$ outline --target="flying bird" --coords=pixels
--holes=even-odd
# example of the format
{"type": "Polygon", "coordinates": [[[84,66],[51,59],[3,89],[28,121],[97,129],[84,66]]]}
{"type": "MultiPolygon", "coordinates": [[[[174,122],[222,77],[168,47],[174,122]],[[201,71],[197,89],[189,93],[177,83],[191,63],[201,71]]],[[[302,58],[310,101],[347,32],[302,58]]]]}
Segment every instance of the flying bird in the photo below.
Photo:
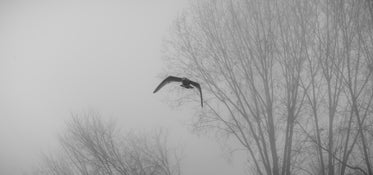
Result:
{"type": "Polygon", "coordinates": [[[201,87],[199,83],[192,81],[187,78],[182,78],[173,76],[169,76],[161,82],[153,92],[154,93],[155,93],[160,90],[163,86],[171,82],[180,82],[183,84],[179,85],[187,89],[191,89],[195,87],[199,90],[200,94],[201,101],[201,105],[203,108],[203,100],[201,87]]]}

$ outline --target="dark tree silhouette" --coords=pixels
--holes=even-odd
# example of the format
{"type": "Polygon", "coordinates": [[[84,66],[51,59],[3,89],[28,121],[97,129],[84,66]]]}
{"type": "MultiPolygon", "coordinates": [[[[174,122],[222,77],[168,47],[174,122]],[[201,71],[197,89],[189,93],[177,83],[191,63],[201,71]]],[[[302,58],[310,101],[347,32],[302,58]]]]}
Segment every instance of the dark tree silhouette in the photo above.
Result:
{"type": "Polygon", "coordinates": [[[165,57],[169,68],[167,73],[183,72],[204,85],[205,106],[208,106],[200,115],[196,125],[196,129],[207,129],[224,133],[238,141],[247,155],[251,173],[272,175],[305,174],[372,174],[371,152],[372,136],[372,103],[373,95],[372,88],[373,28],[371,10],[372,5],[367,5],[367,1],[317,0],[205,0],[192,2],[189,9],[176,20],[173,32],[165,48],[165,57]]]}

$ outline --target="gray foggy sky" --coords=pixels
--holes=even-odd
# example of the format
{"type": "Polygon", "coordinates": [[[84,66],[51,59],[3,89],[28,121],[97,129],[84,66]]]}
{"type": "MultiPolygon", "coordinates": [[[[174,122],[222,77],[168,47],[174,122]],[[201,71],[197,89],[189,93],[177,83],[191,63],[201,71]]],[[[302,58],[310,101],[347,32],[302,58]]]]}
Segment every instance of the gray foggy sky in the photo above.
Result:
{"type": "Polygon", "coordinates": [[[151,128],[163,127],[167,128],[173,141],[185,144],[183,167],[185,174],[201,175],[212,174],[243,174],[239,166],[227,164],[222,156],[221,151],[213,139],[198,137],[190,133],[186,124],[193,116],[195,107],[199,107],[199,103],[187,105],[174,111],[165,101],[165,93],[152,94],[153,89],[161,80],[158,76],[162,71],[163,64],[161,57],[162,40],[168,33],[174,19],[187,4],[184,0],[165,0],[77,1],[16,1],[0,1],[0,174],[18,174],[34,165],[42,151],[52,150],[56,147],[57,135],[63,131],[64,122],[70,117],[70,113],[91,110],[99,111],[105,117],[112,117],[118,121],[118,128],[144,130],[151,128]]]}

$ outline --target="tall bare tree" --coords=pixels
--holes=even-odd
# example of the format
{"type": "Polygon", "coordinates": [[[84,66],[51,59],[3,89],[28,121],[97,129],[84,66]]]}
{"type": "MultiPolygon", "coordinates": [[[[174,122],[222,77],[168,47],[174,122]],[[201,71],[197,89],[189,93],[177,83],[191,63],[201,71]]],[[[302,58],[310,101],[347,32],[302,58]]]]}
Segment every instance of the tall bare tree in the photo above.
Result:
{"type": "Polygon", "coordinates": [[[372,112],[371,98],[372,94],[372,30],[370,10],[365,1],[321,0],[242,0],[234,1],[212,0],[192,1],[190,8],[176,20],[173,34],[166,46],[167,64],[174,68],[173,73],[182,72],[200,81],[207,97],[206,105],[208,109],[203,112],[196,123],[198,128],[216,129],[235,138],[247,152],[250,165],[256,174],[282,175],[289,174],[344,174],[348,171],[371,174],[370,151],[367,143],[373,139],[367,136],[371,123],[367,118],[372,112]],[[361,161],[365,162],[365,167],[358,163],[361,161]],[[362,159],[356,158],[357,153],[361,155],[362,159]]]}

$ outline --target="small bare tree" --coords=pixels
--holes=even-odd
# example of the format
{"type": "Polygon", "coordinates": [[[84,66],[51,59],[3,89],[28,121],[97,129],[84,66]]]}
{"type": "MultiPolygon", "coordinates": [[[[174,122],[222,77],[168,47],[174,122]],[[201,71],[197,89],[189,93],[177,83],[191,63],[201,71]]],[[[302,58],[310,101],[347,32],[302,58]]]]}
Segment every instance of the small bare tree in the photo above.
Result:
{"type": "Polygon", "coordinates": [[[72,174],[89,175],[93,174],[104,175],[179,175],[180,171],[179,160],[176,154],[171,154],[170,150],[167,146],[167,138],[165,132],[161,131],[154,132],[153,135],[138,134],[131,132],[123,136],[112,122],[104,122],[97,113],[87,113],[89,114],[74,115],[71,121],[67,122],[67,130],[65,134],[59,138],[63,150],[56,156],[52,154],[44,157],[41,168],[49,174],[62,175],[72,174]]]}

